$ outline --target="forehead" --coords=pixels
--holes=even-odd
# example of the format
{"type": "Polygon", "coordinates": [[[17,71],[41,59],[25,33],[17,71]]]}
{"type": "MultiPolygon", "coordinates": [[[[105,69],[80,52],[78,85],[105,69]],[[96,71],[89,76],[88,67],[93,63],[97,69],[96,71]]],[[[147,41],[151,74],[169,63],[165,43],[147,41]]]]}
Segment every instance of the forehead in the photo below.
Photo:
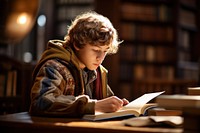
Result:
{"type": "Polygon", "coordinates": [[[89,47],[101,49],[106,50],[110,48],[110,45],[89,45],[89,47]]]}

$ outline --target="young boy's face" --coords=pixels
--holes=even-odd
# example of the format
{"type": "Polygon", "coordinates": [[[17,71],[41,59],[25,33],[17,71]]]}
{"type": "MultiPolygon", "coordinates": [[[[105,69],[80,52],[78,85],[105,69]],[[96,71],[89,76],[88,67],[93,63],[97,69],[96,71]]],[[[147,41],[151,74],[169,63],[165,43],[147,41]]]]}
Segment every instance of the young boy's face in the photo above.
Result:
{"type": "Polygon", "coordinates": [[[79,59],[80,63],[80,68],[85,68],[86,66],[89,70],[93,70],[97,69],[97,68],[103,61],[106,55],[108,50],[109,50],[110,46],[106,45],[102,46],[95,46],[87,44],[82,48],[80,50],[79,48],[75,48],[76,50],[76,54],[79,59]]]}

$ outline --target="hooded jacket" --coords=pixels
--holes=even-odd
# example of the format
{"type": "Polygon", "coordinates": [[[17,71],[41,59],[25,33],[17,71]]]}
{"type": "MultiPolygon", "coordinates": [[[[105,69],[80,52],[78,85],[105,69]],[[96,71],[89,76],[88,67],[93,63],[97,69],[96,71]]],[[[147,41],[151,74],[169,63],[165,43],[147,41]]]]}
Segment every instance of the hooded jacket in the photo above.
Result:
{"type": "MultiPolygon", "coordinates": [[[[63,47],[64,41],[58,40],[52,40],[48,42],[47,48],[43,53],[42,57],[36,66],[33,73],[33,78],[34,82],[31,91],[31,99],[30,114],[35,115],[61,116],[74,117],[80,117],[85,114],[94,114],[95,110],[94,111],[95,105],[95,99],[90,99],[85,92],[85,84],[83,78],[83,70],[79,68],[78,59],[71,48],[67,46],[66,48],[63,47]]],[[[103,66],[99,66],[98,73],[100,78],[101,90],[102,94],[101,98],[105,98],[109,96],[113,95],[113,93],[107,84],[107,70],[103,66]]]]}

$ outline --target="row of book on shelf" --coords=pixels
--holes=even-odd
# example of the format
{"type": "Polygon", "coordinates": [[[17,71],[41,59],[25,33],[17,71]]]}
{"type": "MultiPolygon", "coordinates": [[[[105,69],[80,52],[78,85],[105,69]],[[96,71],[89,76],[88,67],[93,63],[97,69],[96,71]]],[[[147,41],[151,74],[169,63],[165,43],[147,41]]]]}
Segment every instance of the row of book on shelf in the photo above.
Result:
{"type": "Polygon", "coordinates": [[[191,11],[185,10],[182,9],[180,12],[180,20],[179,21],[182,26],[185,26],[189,28],[196,28],[197,27],[196,24],[196,20],[195,13],[191,11]]]}
{"type": "Polygon", "coordinates": [[[17,86],[17,70],[7,70],[9,71],[1,72],[0,75],[0,97],[9,97],[16,96],[17,94],[16,90],[17,86]]]}
{"type": "Polygon", "coordinates": [[[174,67],[169,65],[170,66],[160,65],[162,66],[150,64],[149,65],[139,64],[131,65],[127,63],[121,63],[120,66],[120,79],[124,80],[137,79],[149,79],[153,78],[158,79],[156,78],[165,79],[173,79],[175,74],[175,69],[174,67]]]}
{"type": "Polygon", "coordinates": [[[72,20],[78,15],[83,12],[94,10],[94,0],[62,0],[58,0],[56,2],[58,9],[57,7],[55,14],[56,12],[56,24],[57,22],[56,29],[57,35],[62,37],[62,36],[66,34],[66,30],[63,29],[67,29],[69,25],[70,25],[72,20]],[[82,4],[84,4],[84,6],[79,6],[82,4]]]}
{"type": "Polygon", "coordinates": [[[141,25],[133,23],[125,22],[124,21],[121,25],[121,35],[122,39],[127,40],[142,40],[151,41],[156,42],[154,41],[161,42],[172,42],[173,40],[173,31],[172,27],[167,26],[163,27],[158,25],[151,26],[153,25],[141,25]]]}
{"type": "Polygon", "coordinates": [[[155,4],[149,4],[131,3],[127,2],[122,4],[121,9],[122,18],[127,19],[135,20],[148,21],[165,21],[163,22],[170,21],[171,19],[171,10],[168,6],[161,4],[159,6],[155,4]]]}
{"type": "Polygon", "coordinates": [[[190,49],[191,35],[192,31],[191,34],[189,31],[185,30],[180,30],[180,34],[178,39],[179,45],[179,47],[185,49],[185,50],[189,50],[190,49]]]}
{"type": "MultiPolygon", "coordinates": [[[[127,2],[123,4],[122,3],[121,9],[122,19],[142,21],[165,22],[171,22],[172,18],[171,19],[172,15],[173,7],[172,5],[171,7],[163,4],[158,5],[156,4],[149,4],[133,3],[127,2]]],[[[181,9],[180,12],[179,23],[183,25],[184,26],[192,28],[196,28],[196,19],[195,14],[193,11],[184,9],[181,9]]]]}
{"type": "Polygon", "coordinates": [[[178,65],[179,70],[178,71],[181,78],[182,76],[182,79],[194,80],[198,81],[199,79],[199,71],[200,73],[199,67],[199,63],[195,62],[184,61],[180,61],[179,60],[178,65]]]}
{"type": "Polygon", "coordinates": [[[153,78],[157,79],[157,78],[169,80],[169,79],[173,79],[174,77],[174,73],[175,71],[173,67],[171,66],[159,66],[147,65],[143,65],[137,64],[139,65],[135,65],[133,69],[133,72],[135,79],[145,79],[145,78],[149,79],[153,78]]]}
{"type": "Polygon", "coordinates": [[[83,12],[93,10],[94,8],[94,6],[93,5],[90,5],[86,6],[80,6],[82,7],[78,6],[69,6],[67,7],[63,6],[57,9],[57,20],[59,21],[63,21],[64,19],[64,21],[68,20],[71,21],[73,19],[79,14],[83,12]]]}
{"type": "MultiPolygon", "coordinates": [[[[128,63],[121,63],[120,66],[120,79],[124,80],[137,79],[160,79],[173,80],[176,73],[175,74],[175,69],[173,65],[159,65],[147,64],[143,64],[137,63],[139,64],[132,65],[128,63]]],[[[179,63],[178,66],[179,68],[178,73],[181,79],[186,80],[194,80],[198,81],[199,77],[199,68],[198,64],[195,64],[190,62],[190,64],[189,65],[185,63],[183,65],[185,66],[182,66],[182,63],[179,63]]]]}
{"type": "Polygon", "coordinates": [[[125,61],[129,61],[134,62],[138,61],[141,62],[156,62],[154,63],[175,62],[176,60],[175,56],[176,54],[176,49],[174,47],[170,46],[147,45],[143,44],[138,45],[130,44],[127,43],[127,44],[121,46],[119,51],[120,53],[120,58],[125,61]]]}

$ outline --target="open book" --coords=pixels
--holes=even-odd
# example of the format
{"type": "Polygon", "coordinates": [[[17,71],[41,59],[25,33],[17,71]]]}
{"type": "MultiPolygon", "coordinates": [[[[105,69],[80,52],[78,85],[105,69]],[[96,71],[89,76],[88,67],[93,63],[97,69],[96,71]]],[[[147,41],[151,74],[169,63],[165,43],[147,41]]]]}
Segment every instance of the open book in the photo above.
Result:
{"type": "Polygon", "coordinates": [[[101,120],[117,118],[122,117],[128,117],[135,116],[137,117],[145,114],[147,109],[157,106],[157,104],[153,103],[148,103],[149,101],[165,92],[163,91],[161,92],[149,93],[145,94],[131,102],[127,105],[123,107],[119,110],[115,112],[109,113],[96,112],[94,115],[91,115],[87,114],[83,116],[83,119],[88,120],[94,121],[101,120]]]}

